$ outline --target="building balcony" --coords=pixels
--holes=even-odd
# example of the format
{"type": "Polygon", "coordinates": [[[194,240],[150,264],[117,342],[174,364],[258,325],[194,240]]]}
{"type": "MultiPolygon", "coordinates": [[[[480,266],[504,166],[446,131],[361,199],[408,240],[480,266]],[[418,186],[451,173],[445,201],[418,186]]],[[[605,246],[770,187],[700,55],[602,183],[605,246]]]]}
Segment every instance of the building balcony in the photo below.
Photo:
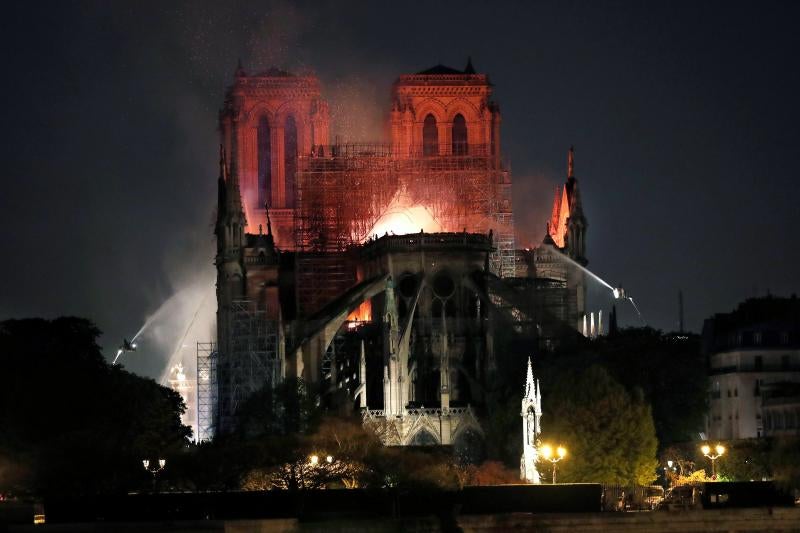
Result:
{"type": "Polygon", "coordinates": [[[760,365],[750,364],[743,364],[718,367],[714,367],[709,370],[709,376],[739,373],[758,373],[781,372],[800,372],[800,364],[792,364],[786,365],[779,362],[775,364],[764,364],[760,365]]]}

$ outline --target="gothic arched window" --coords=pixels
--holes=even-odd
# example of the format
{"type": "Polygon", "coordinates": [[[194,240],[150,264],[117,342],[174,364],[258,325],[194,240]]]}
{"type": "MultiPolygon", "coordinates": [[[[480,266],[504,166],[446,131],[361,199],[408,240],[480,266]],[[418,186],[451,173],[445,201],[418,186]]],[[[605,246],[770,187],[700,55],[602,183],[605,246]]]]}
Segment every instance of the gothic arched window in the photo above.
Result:
{"type": "Polygon", "coordinates": [[[261,117],[258,123],[257,131],[258,185],[258,201],[259,207],[263,207],[265,203],[269,201],[271,189],[271,152],[270,129],[268,121],[266,117],[261,117]]]}
{"type": "Polygon", "coordinates": [[[436,120],[432,114],[428,114],[424,120],[423,131],[423,155],[425,156],[438,155],[439,151],[438,138],[438,130],[436,120]]]}
{"type": "Polygon", "coordinates": [[[465,119],[462,114],[458,114],[453,118],[452,135],[452,153],[455,155],[466,155],[468,152],[467,127],[465,119]]]}
{"type": "Polygon", "coordinates": [[[432,433],[425,429],[421,429],[421,430],[417,432],[411,440],[410,444],[413,446],[435,446],[439,444],[437,439],[432,433]]]}
{"type": "Polygon", "coordinates": [[[289,116],[286,120],[284,131],[285,174],[286,207],[293,208],[295,204],[295,179],[297,167],[298,145],[298,137],[296,124],[293,117],[289,116]]]}

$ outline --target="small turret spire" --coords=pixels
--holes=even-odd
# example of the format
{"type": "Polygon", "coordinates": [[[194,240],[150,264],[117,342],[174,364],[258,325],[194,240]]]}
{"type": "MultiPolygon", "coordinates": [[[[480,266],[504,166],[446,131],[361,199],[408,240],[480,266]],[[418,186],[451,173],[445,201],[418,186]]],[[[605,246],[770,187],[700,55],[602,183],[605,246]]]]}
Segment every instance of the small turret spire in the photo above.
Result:
{"type": "Polygon", "coordinates": [[[360,406],[363,410],[367,408],[367,400],[366,365],[365,344],[362,338],[360,347],[359,370],[359,386],[357,392],[360,399],[360,406]]]}
{"type": "Polygon", "coordinates": [[[268,237],[272,238],[272,230],[271,221],[269,213],[269,203],[265,201],[265,208],[267,227],[267,233],[268,237]]]}
{"type": "Polygon", "coordinates": [[[465,74],[475,74],[475,71],[476,72],[474,68],[471,60],[471,56],[468,56],[468,60],[465,68],[464,71],[465,74]]]}
{"type": "Polygon", "coordinates": [[[230,172],[228,166],[226,153],[222,144],[220,144],[220,183],[225,189],[225,200],[226,204],[225,209],[227,216],[236,217],[245,219],[243,223],[246,225],[246,221],[242,202],[238,179],[236,172],[230,172]]]}
{"type": "Polygon", "coordinates": [[[526,387],[526,391],[527,393],[530,389],[530,388],[534,383],[533,379],[532,364],[530,356],[528,357],[527,366],[526,387]]]}
{"type": "Polygon", "coordinates": [[[225,178],[225,166],[223,145],[220,144],[219,174],[218,181],[218,191],[217,232],[218,236],[222,234],[221,226],[224,225],[226,215],[227,203],[227,186],[225,178]]]}
{"type": "Polygon", "coordinates": [[[245,77],[246,73],[243,67],[242,62],[240,57],[237,62],[237,67],[234,75],[238,78],[241,77],[245,77]]]}
{"type": "Polygon", "coordinates": [[[219,148],[220,155],[219,160],[219,169],[220,171],[219,178],[223,180],[227,180],[226,171],[226,166],[225,153],[224,148],[222,143],[220,143],[219,148]]]}
{"type": "Polygon", "coordinates": [[[574,177],[574,146],[570,146],[570,148],[568,154],[568,178],[574,177]]]}

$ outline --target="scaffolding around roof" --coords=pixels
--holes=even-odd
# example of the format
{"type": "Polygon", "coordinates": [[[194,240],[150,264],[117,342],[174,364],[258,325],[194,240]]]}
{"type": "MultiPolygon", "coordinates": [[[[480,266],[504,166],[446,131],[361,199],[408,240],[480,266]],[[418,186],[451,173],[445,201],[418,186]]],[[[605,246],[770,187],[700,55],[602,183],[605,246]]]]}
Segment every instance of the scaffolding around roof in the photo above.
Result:
{"type": "Polygon", "coordinates": [[[311,155],[299,157],[295,185],[297,204],[294,221],[295,250],[299,253],[296,268],[298,292],[298,308],[302,314],[312,313],[327,303],[329,296],[347,288],[346,284],[355,282],[354,272],[348,274],[343,255],[339,261],[342,269],[331,279],[321,278],[311,254],[341,253],[369,239],[377,223],[397,200],[405,207],[423,206],[445,232],[492,233],[495,247],[490,259],[491,271],[502,277],[512,277],[515,273],[514,225],[511,201],[511,183],[509,173],[486,146],[470,145],[465,153],[437,155],[396,153],[390,144],[374,144],[345,144],[315,147],[311,155]]]}

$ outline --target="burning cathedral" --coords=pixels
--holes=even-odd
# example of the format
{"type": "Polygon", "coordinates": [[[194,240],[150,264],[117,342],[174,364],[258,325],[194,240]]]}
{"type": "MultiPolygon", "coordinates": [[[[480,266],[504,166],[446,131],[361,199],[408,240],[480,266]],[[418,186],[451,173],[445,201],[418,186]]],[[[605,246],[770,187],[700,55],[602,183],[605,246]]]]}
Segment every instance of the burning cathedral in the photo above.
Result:
{"type": "Polygon", "coordinates": [[[373,143],[330,143],[329,112],[318,79],[273,69],[249,75],[240,65],[218,116],[221,139],[216,227],[217,342],[198,345],[198,439],[230,431],[237,425],[237,409],[254,391],[297,377],[321,390],[322,401],[355,410],[387,445],[457,445],[465,440],[481,438],[481,408],[499,365],[516,364],[532,351],[550,349],[577,334],[585,320],[585,278],[580,269],[570,267],[571,261],[586,266],[585,237],[587,228],[570,148],[565,183],[558,188],[542,244],[532,249],[521,249],[515,244],[510,175],[501,152],[501,114],[488,76],[475,71],[470,60],[462,71],[440,65],[418,73],[399,76],[392,87],[386,140],[373,143]],[[529,348],[510,364],[512,340],[529,348]]]}

